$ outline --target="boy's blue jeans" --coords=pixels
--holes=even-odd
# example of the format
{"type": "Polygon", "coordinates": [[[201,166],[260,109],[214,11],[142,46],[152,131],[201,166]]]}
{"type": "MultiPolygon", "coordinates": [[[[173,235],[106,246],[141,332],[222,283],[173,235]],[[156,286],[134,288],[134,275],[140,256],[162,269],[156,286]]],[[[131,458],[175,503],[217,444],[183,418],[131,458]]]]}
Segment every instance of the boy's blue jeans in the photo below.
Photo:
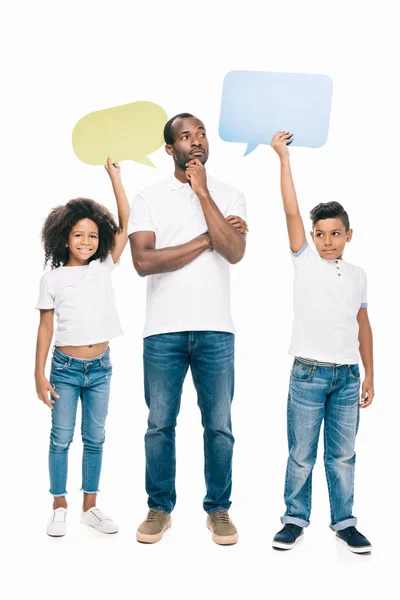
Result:
{"type": "Polygon", "coordinates": [[[331,514],[331,530],[338,531],[356,524],[358,520],[352,515],[354,486],[355,454],[354,447],[359,422],[360,374],[358,365],[324,366],[303,363],[295,359],[291,373],[287,414],[289,453],[287,466],[284,497],[286,505],[285,515],[281,519],[282,523],[293,523],[302,527],[308,526],[311,511],[312,471],[316,460],[318,443],[321,424],[324,419],[324,461],[329,494],[331,514]]]}
{"type": "Polygon", "coordinates": [[[55,347],[52,360],[50,382],[60,397],[56,399],[51,412],[52,420],[49,455],[50,487],[50,493],[55,496],[64,496],[67,492],[68,450],[73,438],[78,400],[81,398],[82,406],[82,422],[81,429],[83,444],[82,477],[82,490],[87,493],[97,493],[100,476],[102,460],[102,452],[105,435],[104,427],[107,414],[112,370],[110,359],[110,349],[100,356],[92,359],[78,359],[66,355],[55,347]]]}
{"type": "Polygon", "coordinates": [[[204,509],[209,513],[230,507],[232,468],[232,458],[234,441],[231,425],[231,406],[234,390],[234,337],[232,333],[209,331],[187,331],[149,336],[144,339],[144,368],[145,398],[149,409],[148,428],[145,438],[146,466],[146,487],[149,507],[168,513],[172,511],[176,502],[175,479],[176,462],[175,449],[175,430],[184,379],[190,366],[204,428],[204,446],[206,493],[203,504],[204,509]]]}

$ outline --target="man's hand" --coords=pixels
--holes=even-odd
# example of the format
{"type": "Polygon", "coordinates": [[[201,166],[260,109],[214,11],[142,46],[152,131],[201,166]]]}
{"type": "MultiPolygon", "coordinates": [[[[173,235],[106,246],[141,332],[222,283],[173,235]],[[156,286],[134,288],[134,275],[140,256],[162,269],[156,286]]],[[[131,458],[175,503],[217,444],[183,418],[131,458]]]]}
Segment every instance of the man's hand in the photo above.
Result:
{"type": "Polygon", "coordinates": [[[60,397],[55,390],[48,380],[43,376],[35,378],[36,384],[36,390],[38,398],[45,404],[50,408],[52,408],[55,401],[47,396],[49,391],[53,397],[58,398],[60,397]]]}
{"type": "Polygon", "coordinates": [[[374,388],[373,379],[366,377],[363,382],[362,386],[362,390],[360,404],[360,408],[364,408],[368,407],[372,403],[374,396],[374,388]]]}
{"type": "Polygon", "coordinates": [[[242,218],[238,216],[231,215],[226,218],[226,221],[229,223],[237,230],[243,235],[244,235],[248,232],[248,228],[247,224],[242,218]]]}
{"type": "Polygon", "coordinates": [[[292,142],[293,134],[287,132],[279,131],[273,137],[271,142],[271,146],[277,153],[281,160],[285,158],[289,157],[289,150],[287,145],[291,140],[292,142]]]}
{"type": "Polygon", "coordinates": [[[186,165],[186,177],[190,183],[193,191],[198,195],[203,192],[208,192],[207,184],[206,171],[204,166],[199,159],[191,159],[186,165]]]}
{"type": "Polygon", "coordinates": [[[111,157],[107,157],[107,162],[104,166],[110,178],[112,183],[116,182],[121,180],[121,168],[118,163],[113,163],[111,157]]]}

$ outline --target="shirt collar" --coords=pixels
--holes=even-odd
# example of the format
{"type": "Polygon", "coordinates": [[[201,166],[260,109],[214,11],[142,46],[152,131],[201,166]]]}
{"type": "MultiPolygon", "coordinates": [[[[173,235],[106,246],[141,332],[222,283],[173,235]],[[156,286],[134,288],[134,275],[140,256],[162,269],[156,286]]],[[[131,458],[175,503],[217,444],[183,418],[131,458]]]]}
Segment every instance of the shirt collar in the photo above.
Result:
{"type": "MultiPolygon", "coordinates": [[[[170,190],[174,191],[186,187],[186,186],[190,188],[189,183],[183,183],[177,179],[174,175],[172,175],[169,180],[168,186],[170,190]]],[[[208,188],[211,192],[215,190],[214,180],[211,176],[207,174],[207,186],[208,188]]]]}

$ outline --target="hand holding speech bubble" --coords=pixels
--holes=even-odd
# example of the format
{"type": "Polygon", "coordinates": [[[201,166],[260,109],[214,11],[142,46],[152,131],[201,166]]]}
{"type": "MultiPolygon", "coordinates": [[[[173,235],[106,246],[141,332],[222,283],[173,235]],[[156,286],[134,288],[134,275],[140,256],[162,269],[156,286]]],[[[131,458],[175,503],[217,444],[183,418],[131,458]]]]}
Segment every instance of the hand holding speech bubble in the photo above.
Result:
{"type": "Polygon", "coordinates": [[[299,146],[317,148],[324,145],[328,135],[333,85],[332,81],[327,75],[244,71],[230,71],[224,79],[219,128],[219,134],[223,141],[248,143],[244,156],[250,153],[260,144],[270,144],[273,135],[278,131],[287,131],[294,134],[292,146],[299,146]]]}
{"type": "Polygon", "coordinates": [[[112,156],[115,162],[130,159],[136,162],[155,167],[147,155],[157,150],[163,145],[163,128],[168,119],[167,115],[163,108],[155,103],[144,101],[139,101],[89,113],[77,122],[72,133],[72,143],[75,154],[84,163],[92,165],[104,165],[108,156],[112,156]]]}

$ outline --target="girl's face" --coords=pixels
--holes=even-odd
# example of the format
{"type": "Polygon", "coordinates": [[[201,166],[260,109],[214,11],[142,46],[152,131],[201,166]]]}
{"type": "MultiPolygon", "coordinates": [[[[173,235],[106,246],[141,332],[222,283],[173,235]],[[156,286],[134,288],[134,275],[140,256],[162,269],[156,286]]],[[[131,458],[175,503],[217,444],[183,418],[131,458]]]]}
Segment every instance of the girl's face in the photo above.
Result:
{"type": "Polygon", "coordinates": [[[98,225],[90,219],[86,218],[77,222],[72,228],[69,235],[68,242],[69,255],[68,266],[75,266],[84,265],[88,263],[90,257],[96,253],[99,243],[98,225]]]}

